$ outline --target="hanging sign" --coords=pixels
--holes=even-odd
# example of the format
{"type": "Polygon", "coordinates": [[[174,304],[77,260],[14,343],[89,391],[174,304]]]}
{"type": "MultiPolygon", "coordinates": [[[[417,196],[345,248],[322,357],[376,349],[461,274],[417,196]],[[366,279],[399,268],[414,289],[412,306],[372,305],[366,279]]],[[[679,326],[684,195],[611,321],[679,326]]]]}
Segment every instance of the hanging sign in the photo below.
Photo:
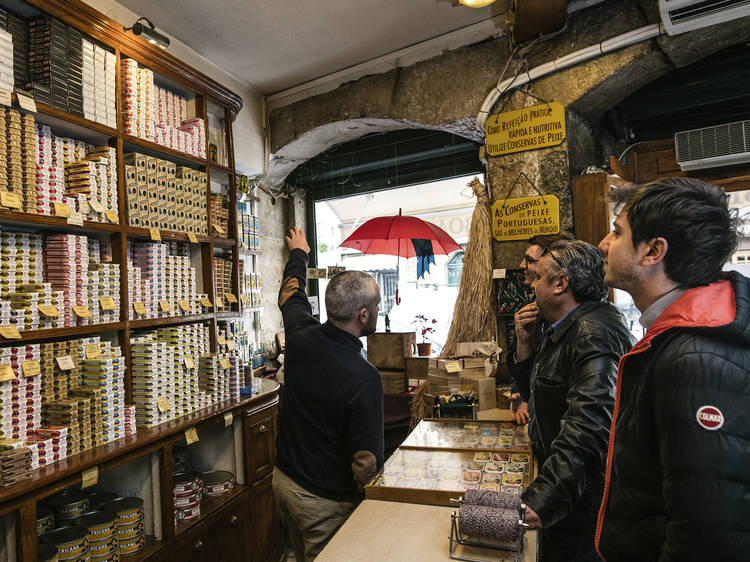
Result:
{"type": "Polygon", "coordinates": [[[489,116],[485,124],[486,140],[486,151],[491,156],[495,156],[560,145],[566,139],[565,113],[563,105],[558,102],[551,102],[544,104],[489,116]]]}
{"type": "Polygon", "coordinates": [[[544,195],[531,197],[511,198],[495,201],[492,206],[492,225],[493,237],[499,241],[524,240],[537,235],[558,234],[560,229],[559,210],[559,199],[553,195],[544,195]]]}

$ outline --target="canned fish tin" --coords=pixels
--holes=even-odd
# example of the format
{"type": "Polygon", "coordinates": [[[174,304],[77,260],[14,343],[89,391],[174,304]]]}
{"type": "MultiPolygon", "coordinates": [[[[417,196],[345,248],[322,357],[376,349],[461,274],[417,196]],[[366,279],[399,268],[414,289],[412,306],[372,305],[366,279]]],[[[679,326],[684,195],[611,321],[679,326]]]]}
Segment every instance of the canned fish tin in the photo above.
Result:
{"type": "Polygon", "coordinates": [[[124,525],[135,522],[143,517],[143,500],[136,497],[129,497],[127,498],[119,498],[103,505],[101,510],[108,511],[113,511],[117,516],[117,526],[124,525]]]}
{"type": "Polygon", "coordinates": [[[87,495],[81,492],[72,490],[67,490],[45,499],[45,504],[54,510],[56,521],[59,523],[77,518],[89,510],[89,504],[87,495]]]}
{"type": "Polygon", "coordinates": [[[55,524],[54,511],[48,507],[40,504],[37,508],[37,536],[53,529],[55,524]]]}
{"type": "Polygon", "coordinates": [[[114,500],[118,498],[117,494],[111,492],[101,491],[91,492],[88,496],[89,502],[89,509],[92,511],[96,511],[100,510],[103,505],[114,500]]]}
{"type": "Polygon", "coordinates": [[[186,495],[175,495],[174,500],[174,507],[177,509],[182,509],[194,506],[200,502],[201,496],[200,492],[196,492],[186,495]]]}
{"type": "Polygon", "coordinates": [[[200,517],[200,504],[196,504],[196,505],[188,508],[180,509],[175,509],[175,524],[180,521],[186,521],[194,519],[200,517]]]}
{"type": "Polygon", "coordinates": [[[125,526],[118,526],[117,536],[120,543],[144,535],[144,527],[143,520],[140,520],[132,524],[125,526]]]}
{"type": "Polygon", "coordinates": [[[126,554],[130,554],[136,552],[145,546],[145,537],[141,536],[140,537],[123,542],[120,543],[119,551],[121,555],[126,554]]]}
{"type": "Polygon", "coordinates": [[[201,475],[196,472],[179,472],[173,474],[174,490],[174,494],[182,494],[199,490],[202,486],[201,475]]]}
{"type": "Polygon", "coordinates": [[[231,490],[234,486],[234,476],[231,472],[225,471],[213,471],[202,474],[203,486],[203,491],[205,495],[212,496],[216,496],[221,495],[231,490]]]}
{"type": "Polygon", "coordinates": [[[91,557],[102,558],[107,558],[115,555],[119,556],[119,542],[116,537],[112,537],[107,540],[99,541],[93,541],[89,542],[89,553],[91,557]]]}
{"type": "Polygon", "coordinates": [[[89,532],[89,541],[101,541],[106,540],[112,537],[117,529],[116,521],[117,515],[111,511],[95,511],[89,512],[80,517],[76,522],[77,525],[87,528],[89,532]]]}
{"type": "Polygon", "coordinates": [[[59,560],[66,560],[78,557],[85,553],[88,548],[88,530],[80,526],[72,526],[51,530],[38,538],[42,543],[54,545],[57,548],[59,560]]]}

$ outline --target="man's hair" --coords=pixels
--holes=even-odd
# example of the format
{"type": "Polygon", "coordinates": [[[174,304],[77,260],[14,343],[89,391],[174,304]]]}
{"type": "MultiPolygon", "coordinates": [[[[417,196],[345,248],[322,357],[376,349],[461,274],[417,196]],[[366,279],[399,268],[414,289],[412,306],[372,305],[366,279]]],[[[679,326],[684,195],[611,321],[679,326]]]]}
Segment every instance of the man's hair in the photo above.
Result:
{"type": "Polygon", "coordinates": [[[728,206],[728,198],[721,188],[693,178],[675,177],[656,180],[643,186],[629,185],[610,192],[609,200],[618,212],[625,210],[632,235],[632,243],[635,248],[641,243],[659,237],[666,239],[668,248],[664,261],[665,272],[672,281],[684,286],[693,287],[718,281],[723,266],[737,247],[739,220],[736,211],[731,211],[728,206]]]}
{"type": "Polygon", "coordinates": [[[352,320],[356,313],[363,308],[369,308],[373,306],[379,295],[376,282],[372,276],[360,271],[344,271],[334,276],[327,285],[325,296],[325,302],[327,315],[336,321],[345,322],[352,320]]]}
{"type": "Polygon", "coordinates": [[[527,245],[531,246],[535,245],[540,247],[543,249],[548,249],[556,242],[560,240],[567,240],[571,238],[565,234],[552,234],[550,235],[537,235],[527,240],[527,245]]]}
{"type": "MultiPolygon", "coordinates": [[[[555,259],[550,259],[550,265],[555,272],[562,271],[568,279],[569,285],[575,300],[580,303],[588,301],[600,301],[608,296],[608,288],[604,281],[604,261],[603,257],[596,247],[586,242],[579,240],[559,240],[552,245],[550,249],[555,259]]],[[[555,273],[551,273],[550,280],[555,273]]]]}

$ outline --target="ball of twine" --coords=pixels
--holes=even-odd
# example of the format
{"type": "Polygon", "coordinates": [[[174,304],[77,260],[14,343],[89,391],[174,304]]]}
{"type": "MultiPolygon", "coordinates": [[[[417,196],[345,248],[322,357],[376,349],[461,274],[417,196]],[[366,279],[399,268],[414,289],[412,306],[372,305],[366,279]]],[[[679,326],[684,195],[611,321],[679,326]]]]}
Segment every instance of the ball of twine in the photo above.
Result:
{"type": "Polygon", "coordinates": [[[462,504],[459,509],[459,527],[462,533],[468,536],[483,539],[491,539],[506,542],[513,542],[518,540],[519,534],[518,516],[517,512],[511,509],[496,508],[478,505],[462,504]]]}
{"type": "Polygon", "coordinates": [[[521,500],[520,495],[516,494],[510,494],[499,492],[492,490],[466,490],[463,500],[464,504],[487,506],[488,507],[511,509],[520,510],[521,500]]]}

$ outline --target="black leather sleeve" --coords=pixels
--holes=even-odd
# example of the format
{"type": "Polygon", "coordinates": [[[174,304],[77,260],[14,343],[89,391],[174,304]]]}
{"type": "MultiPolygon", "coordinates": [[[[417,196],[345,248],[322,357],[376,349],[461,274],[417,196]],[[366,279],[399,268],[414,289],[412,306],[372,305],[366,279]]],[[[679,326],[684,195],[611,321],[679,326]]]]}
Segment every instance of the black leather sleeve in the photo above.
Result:
{"type": "Polygon", "coordinates": [[[530,376],[534,361],[534,354],[525,360],[516,363],[514,360],[515,350],[514,353],[508,355],[506,363],[512,377],[512,392],[519,392],[524,401],[528,402],[530,398],[530,376]]]}

